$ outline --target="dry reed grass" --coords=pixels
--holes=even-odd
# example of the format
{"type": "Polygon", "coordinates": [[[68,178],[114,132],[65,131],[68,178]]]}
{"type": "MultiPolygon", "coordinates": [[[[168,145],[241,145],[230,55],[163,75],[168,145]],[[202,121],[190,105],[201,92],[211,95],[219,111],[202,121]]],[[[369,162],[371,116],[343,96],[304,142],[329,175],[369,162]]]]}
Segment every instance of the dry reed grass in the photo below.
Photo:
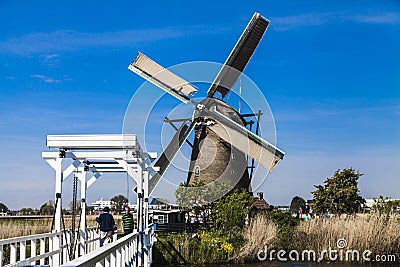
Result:
{"type": "Polygon", "coordinates": [[[273,247],[278,238],[278,229],[276,225],[272,222],[268,220],[264,215],[258,214],[250,221],[249,225],[245,227],[243,231],[243,235],[245,242],[243,246],[237,254],[233,258],[233,260],[241,262],[249,261],[253,261],[255,256],[259,250],[263,249],[267,244],[268,248],[273,248],[273,247]]]}
{"type": "MultiPolygon", "coordinates": [[[[46,233],[50,232],[52,223],[52,218],[45,217],[41,218],[20,218],[16,217],[14,218],[0,219],[0,239],[5,239],[15,237],[31,235],[46,233]]],[[[96,226],[95,220],[96,216],[87,216],[87,226],[96,226]]],[[[72,218],[65,218],[65,228],[71,228],[72,222],[72,218]]],[[[76,223],[77,228],[79,224],[79,218],[77,218],[76,223]]]]}
{"type": "Polygon", "coordinates": [[[312,249],[319,253],[323,250],[328,248],[337,249],[337,241],[344,238],[347,242],[347,249],[358,250],[360,253],[365,250],[370,250],[375,255],[400,254],[400,216],[395,214],[390,216],[380,216],[375,213],[370,215],[359,215],[355,217],[339,218],[335,217],[328,219],[317,219],[306,222],[301,222],[296,228],[293,237],[292,247],[289,249],[295,249],[299,251],[312,249]]]}
{"type": "Polygon", "coordinates": [[[347,242],[347,246],[342,250],[357,250],[361,253],[366,250],[372,251],[371,258],[377,255],[400,255],[400,214],[393,214],[389,216],[380,216],[377,214],[361,214],[356,216],[342,216],[342,218],[335,217],[328,219],[314,219],[306,222],[304,221],[295,227],[289,247],[278,247],[278,238],[279,240],[278,228],[275,224],[261,215],[257,215],[243,231],[243,235],[245,240],[245,244],[235,256],[234,260],[240,262],[251,261],[255,259],[257,252],[264,249],[266,244],[269,250],[276,249],[294,250],[298,251],[313,250],[319,255],[322,251],[330,248],[338,250],[337,241],[344,238],[347,242]]]}

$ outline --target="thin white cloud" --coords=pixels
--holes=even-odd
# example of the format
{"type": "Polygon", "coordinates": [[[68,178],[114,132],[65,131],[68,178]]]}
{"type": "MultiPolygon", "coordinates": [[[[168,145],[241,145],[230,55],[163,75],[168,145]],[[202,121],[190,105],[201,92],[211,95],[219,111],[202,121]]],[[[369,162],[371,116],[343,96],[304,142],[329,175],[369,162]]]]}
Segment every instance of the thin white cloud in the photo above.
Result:
{"type": "Polygon", "coordinates": [[[60,83],[61,81],[47,76],[38,74],[31,75],[32,78],[37,78],[41,80],[46,83],[60,83]]]}
{"type": "Polygon", "coordinates": [[[76,81],[76,80],[72,78],[68,75],[63,75],[64,79],[63,77],[63,81],[76,81]]]}
{"type": "Polygon", "coordinates": [[[175,37],[181,35],[181,31],[173,29],[155,29],[151,30],[131,30],[100,33],[91,33],[79,32],[68,30],[62,30],[45,33],[33,33],[0,42],[0,53],[10,53],[20,55],[29,55],[35,53],[49,54],[44,58],[49,59],[57,57],[57,51],[71,51],[79,49],[108,46],[127,46],[135,44],[139,42],[157,40],[175,37]]]}
{"type": "Polygon", "coordinates": [[[50,67],[59,67],[60,65],[59,55],[57,54],[44,54],[40,56],[42,62],[50,67]]]}
{"type": "Polygon", "coordinates": [[[300,27],[312,26],[316,26],[339,20],[344,21],[352,21],[357,23],[380,24],[389,24],[393,25],[400,24],[400,13],[392,12],[383,12],[373,13],[369,12],[366,14],[353,14],[342,12],[327,12],[323,13],[314,13],[302,14],[293,16],[277,17],[271,17],[272,26],[275,30],[280,31],[284,31],[300,27]]]}
{"type": "Polygon", "coordinates": [[[295,16],[277,17],[271,18],[272,26],[273,27],[277,30],[284,31],[284,30],[288,30],[294,28],[306,26],[315,26],[320,25],[324,23],[326,23],[327,20],[325,14],[311,13],[309,14],[304,14],[295,16]]]}
{"type": "Polygon", "coordinates": [[[15,80],[15,77],[11,76],[6,76],[5,79],[10,80],[15,80]]]}
{"type": "Polygon", "coordinates": [[[50,59],[60,56],[57,54],[52,54],[48,55],[41,55],[46,59],[50,59]]]}
{"type": "Polygon", "coordinates": [[[190,27],[156,29],[136,30],[129,30],[110,32],[98,33],[84,32],[80,32],[69,30],[60,30],[52,32],[43,33],[32,33],[8,40],[0,41],[0,53],[7,54],[14,54],[22,56],[27,56],[38,53],[42,54],[44,60],[52,60],[58,57],[58,52],[63,51],[74,51],[80,49],[84,49],[104,47],[119,47],[124,46],[128,47],[137,45],[138,43],[156,41],[165,39],[174,38],[190,34],[214,34],[228,30],[232,27],[212,27],[201,25],[195,25],[190,27]]]}
{"type": "Polygon", "coordinates": [[[400,24],[400,15],[399,13],[391,12],[386,12],[388,13],[383,13],[371,15],[359,15],[351,16],[350,18],[355,21],[362,23],[379,24],[400,24]]]}

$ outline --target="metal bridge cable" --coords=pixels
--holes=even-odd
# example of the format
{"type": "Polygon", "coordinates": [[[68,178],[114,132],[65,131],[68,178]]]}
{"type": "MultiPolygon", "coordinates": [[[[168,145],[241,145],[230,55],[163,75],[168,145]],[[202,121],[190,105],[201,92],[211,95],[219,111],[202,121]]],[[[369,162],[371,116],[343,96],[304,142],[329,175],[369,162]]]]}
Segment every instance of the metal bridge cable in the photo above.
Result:
{"type": "Polygon", "coordinates": [[[56,195],[56,201],[54,205],[53,215],[52,220],[51,231],[49,232],[52,232],[54,228],[55,221],[55,217],[58,204],[59,199],[56,195]]]}
{"type": "Polygon", "coordinates": [[[70,258],[71,253],[68,245],[68,241],[66,233],[66,229],[65,224],[64,215],[62,210],[62,206],[60,203],[61,209],[61,216],[63,227],[63,235],[65,240],[65,244],[67,251],[68,258],[70,258]]]}
{"type": "MultiPolygon", "coordinates": [[[[130,192],[129,185],[129,176],[127,171],[126,173],[127,189],[126,193],[127,191],[128,206],[130,202],[129,199],[129,190],[130,192]]],[[[125,157],[126,157],[125,159],[128,163],[128,150],[125,150],[125,157]]]]}
{"type": "Polygon", "coordinates": [[[72,214],[71,231],[72,231],[70,247],[71,254],[69,256],[70,260],[73,260],[75,252],[76,246],[75,247],[76,235],[76,229],[75,225],[76,221],[77,198],[77,179],[78,181],[77,173],[77,169],[75,169],[73,181],[73,187],[72,198],[73,196],[72,203],[72,214]]]}
{"type": "Polygon", "coordinates": [[[58,193],[56,196],[56,201],[54,207],[53,216],[52,220],[51,231],[49,232],[53,232],[55,221],[55,216],[58,205],[60,205],[61,211],[61,216],[63,228],[63,234],[65,241],[68,257],[70,257],[70,253],[68,245],[68,240],[66,234],[66,229],[65,224],[64,217],[62,209],[61,201],[58,201],[62,198],[58,196],[58,193]]]}
{"type": "MultiPolygon", "coordinates": [[[[74,253],[71,255],[75,255],[75,253],[77,246],[78,242],[78,238],[77,238],[76,238],[73,246],[74,248],[74,253]]],[[[78,228],[76,229],[80,229],[81,222],[80,218],[82,217],[79,217],[78,228]]],[[[79,216],[82,216],[82,208],[81,211],[81,215],[79,216]]],[[[77,236],[78,237],[78,233],[77,236]]],[[[75,232],[76,234],[76,231],[75,232]]]]}

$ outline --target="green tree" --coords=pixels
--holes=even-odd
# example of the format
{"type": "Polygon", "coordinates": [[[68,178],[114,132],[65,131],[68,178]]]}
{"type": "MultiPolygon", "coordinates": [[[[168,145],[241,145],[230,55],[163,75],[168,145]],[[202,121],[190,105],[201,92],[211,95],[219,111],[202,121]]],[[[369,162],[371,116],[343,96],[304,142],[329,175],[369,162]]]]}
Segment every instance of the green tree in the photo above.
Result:
{"type": "Polygon", "coordinates": [[[254,197],[248,192],[244,189],[240,190],[236,189],[231,192],[225,196],[221,198],[211,206],[211,213],[215,222],[217,228],[230,233],[234,233],[237,232],[244,227],[246,219],[250,212],[253,207],[254,201],[254,197]]]}
{"type": "Polygon", "coordinates": [[[184,214],[190,211],[197,215],[198,215],[203,211],[205,211],[210,208],[210,205],[217,200],[227,192],[229,191],[228,185],[224,183],[220,183],[216,181],[214,183],[206,185],[204,181],[200,180],[190,184],[181,183],[175,192],[176,202],[179,207],[184,214]]]}
{"type": "Polygon", "coordinates": [[[306,210],[306,202],[302,197],[296,196],[292,199],[290,206],[290,210],[299,210],[300,206],[302,209],[304,213],[306,210]]]}
{"type": "Polygon", "coordinates": [[[175,192],[176,202],[183,214],[185,214],[191,211],[195,214],[198,215],[207,208],[209,203],[204,200],[207,198],[207,192],[204,181],[200,180],[195,182],[191,184],[188,184],[184,182],[179,185],[175,192]]]}
{"type": "Polygon", "coordinates": [[[196,206],[199,206],[205,204],[206,193],[204,181],[200,180],[201,181],[196,181],[195,183],[189,184],[185,183],[181,183],[178,187],[175,192],[176,202],[178,206],[182,207],[186,207],[190,209],[196,206]]]}
{"type": "Polygon", "coordinates": [[[111,208],[116,211],[119,212],[123,211],[124,207],[128,204],[129,201],[128,200],[125,196],[121,195],[117,195],[119,196],[114,196],[111,200],[111,208]]]}
{"type": "Polygon", "coordinates": [[[54,202],[50,200],[50,201],[47,202],[42,205],[39,211],[39,214],[42,215],[50,215],[54,214],[54,204],[53,204],[54,202]]]}
{"type": "Polygon", "coordinates": [[[4,203],[0,203],[0,213],[6,213],[10,210],[8,208],[4,203]]]}
{"type": "Polygon", "coordinates": [[[328,210],[332,213],[336,213],[340,217],[341,214],[352,214],[358,212],[366,201],[359,195],[358,180],[363,174],[360,173],[351,168],[341,170],[339,168],[332,177],[326,179],[323,185],[315,185],[316,190],[312,192],[314,199],[314,211],[318,213],[322,213],[328,210]]]}

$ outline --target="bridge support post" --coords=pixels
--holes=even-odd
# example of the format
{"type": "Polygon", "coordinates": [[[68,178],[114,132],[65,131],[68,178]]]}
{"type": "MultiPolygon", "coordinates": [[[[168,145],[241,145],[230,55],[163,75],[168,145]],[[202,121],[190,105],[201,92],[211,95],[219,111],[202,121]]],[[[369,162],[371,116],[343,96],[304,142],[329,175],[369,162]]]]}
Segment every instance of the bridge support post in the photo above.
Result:
{"type": "Polygon", "coordinates": [[[86,180],[87,172],[87,167],[85,166],[80,173],[80,177],[79,177],[81,185],[81,206],[80,227],[80,254],[83,255],[87,253],[87,244],[86,246],[87,240],[87,232],[86,227],[87,229],[86,220],[86,200],[87,184],[86,180]]]}
{"type": "Polygon", "coordinates": [[[143,181],[144,203],[144,217],[143,215],[144,223],[144,229],[146,229],[147,233],[143,235],[143,244],[144,262],[143,261],[144,266],[150,266],[152,262],[151,255],[152,251],[151,250],[151,245],[152,247],[151,240],[152,236],[151,234],[152,230],[153,229],[149,230],[149,215],[148,211],[149,205],[149,190],[148,186],[149,186],[148,182],[149,182],[150,175],[149,171],[145,170],[147,171],[143,171],[143,181]]]}
{"type": "Polygon", "coordinates": [[[143,183],[144,201],[144,229],[147,229],[149,224],[149,216],[148,212],[149,202],[149,190],[148,192],[149,171],[145,170],[144,172],[143,170],[143,183]]]}
{"type": "Polygon", "coordinates": [[[144,225],[143,216],[144,192],[143,187],[143,179],[144,177],[143,162],[140,155],[138,158],[138,167],[137,172],[138,176],[137,187],[137,206],[138,206],[137,210],[137,214],[138,232],[139,233],[138,238],[138,242],[137,259],[138,265],[136,266],[144,266],[144,257],[143,250],[144,244],[143,240],[144,238],[143,223],[144,225]]]}
{"type": "MultiPolygon", "coordinates": [[[[60,151],[60,155],[55,159],[55,169],[56,173],[55,190],[55,201],[56,205],[55,210],[54,229],[57,233],[61,232],[62,214],[62,189],[63,175],[62,164],[63,160],[62,151],[60,151]]],[[[51,246],[52,251],[60,250],[61,244],[60,236],[56,235],[52,241],[52,248],[51,246]]],[[[52,266],[59,266],[60,262],[60,256],[58,253],[52,256],[52,266]]]]}
{"type": "Polygon", "coordinates": [[[151,261],[151,257],[149,253],[151,253],[150,246],[151,240],[150,236],[151,232],[148,228],[149,224],[148,204],[149,192],[148,183],[150,174],[145,163],[142,158],[138,158],[138,176],[139,180],[137,184],[137,188],[138,196],[137,200],[138,206],[137,215],[139,239],[138,240],[138,254],[137,256],[138,266],[150,266],[151,261]],[[145,234],[145,230],[150,232],[146,233],[145,234]]]}

